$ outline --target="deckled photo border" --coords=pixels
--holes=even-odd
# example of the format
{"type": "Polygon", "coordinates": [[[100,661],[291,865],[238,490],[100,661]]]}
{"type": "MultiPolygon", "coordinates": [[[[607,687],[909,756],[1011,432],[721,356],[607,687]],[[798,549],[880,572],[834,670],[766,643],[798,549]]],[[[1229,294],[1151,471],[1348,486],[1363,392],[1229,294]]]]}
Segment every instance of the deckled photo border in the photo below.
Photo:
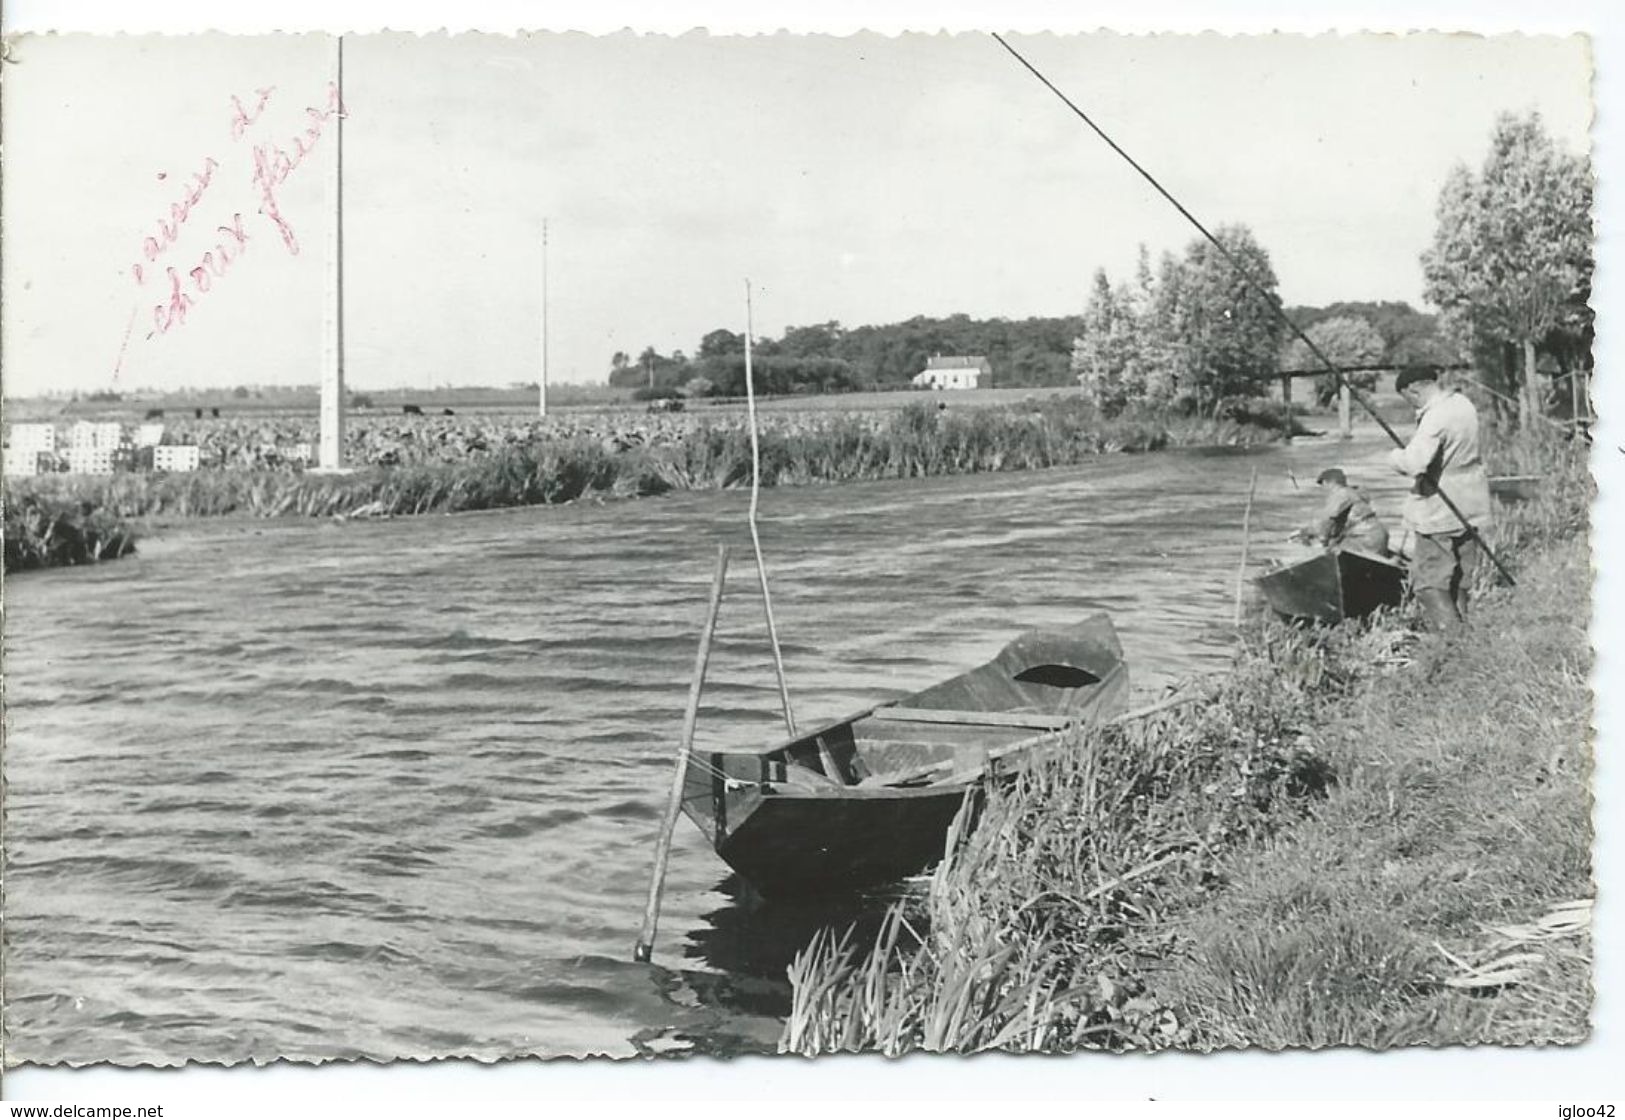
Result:
{"type": "MultiPolygon", "coordinates": [[[[1620,729],[1625,710],[1612,683],[1625,674],[1625,642],[1618,622],[1593,623],[1597,650],[1596,767],[1597,994],[1592,1041],[1576,1048],[1262,1054],[1020,1059],[990,1056],[964,1062],[926,1056],[892,1063],[876,1058],[689,1060],[656,1063],[521,1061],[492,1068],[454,1062],[219,1070],[12,1070],[6,1092],[64,1099],[148,1094],[228,1101],[246,1095],[574,1099],[696,1097],[797,1100],[882,1096],[920,1099],[1053,1096],[1094,1098],[1565,1097],[1588,1085],[1619,1084],[1611,1063],[1622,1048],[1620,903],[1620,729]]],[[[1275,29],[1300,32],[1439,28],[1489,34],[1586,32],[1595,36],[1594,159],[1598,176],[1597,363],[1606,370],[1623,350],[1613,338],[1612,309],[1625,306],[1625,285],[1619,282],[1621,150],[1625,135],[1613,122],[1624,106],[1613,71],[1625,54],[1625,23],[1603,3],[1335,3],[1302,10],[1275,4],[1093,3],[1084,14],[1067,4],[830,3],[763,6],[731,3],[390,4],[386,24],[370,6],[332,0],[234,8],[203,3],[55,3],[39,0],[8,4],[4,31],[183,32],[218,29],[240,34],[308,30],[579,30],[601,33],[624,27],[669,34],[703,26],[713,32],[902,30],[1219,31],[1256,34],[1275,29]]],[[[1604,374],[1595,385],[1599,415],[1593,464],[1600,482],[1593,545],[1598,560],[1593,619],[1619,620],[1625,603],[1615,557],[1625,540],[1620,492],[1625,433],[1613,418],[1625,404],[1621,377],[1604,374]]]]}

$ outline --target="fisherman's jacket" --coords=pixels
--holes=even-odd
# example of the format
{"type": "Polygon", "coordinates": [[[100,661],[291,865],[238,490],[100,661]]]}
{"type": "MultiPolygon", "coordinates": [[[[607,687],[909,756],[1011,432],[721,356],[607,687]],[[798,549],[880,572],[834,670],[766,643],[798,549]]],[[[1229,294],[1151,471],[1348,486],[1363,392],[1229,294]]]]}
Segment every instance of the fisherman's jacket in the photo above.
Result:
{"type": "Polygon", "coordinates": [[[1396,470],[1413,478],[1413,487],[1404,509],[1405,526],[1420,534],[1455,534],[1465,531],[1462,523],[1439,496],[1441,490],[1476,529],[1487,526],[1492,519],[1488,475],[1480,457],[1478,416],[1469,398],[1452,389],[1444,389],[1419,410],[1417,430],[1406,447],[1390,451],[1390,461],[1396,470]]]}
{"type": "Polygon", "coordinates": [[[1344,542],[1361,545],[1373,551],[1383,551],[1387,545],[1387,533],[1369,501],[1359,490],[1348,486],[1331,486],[1319,519],[1310,529],[1312,535],[1328,546],[1335,546],[1344,542]]]}

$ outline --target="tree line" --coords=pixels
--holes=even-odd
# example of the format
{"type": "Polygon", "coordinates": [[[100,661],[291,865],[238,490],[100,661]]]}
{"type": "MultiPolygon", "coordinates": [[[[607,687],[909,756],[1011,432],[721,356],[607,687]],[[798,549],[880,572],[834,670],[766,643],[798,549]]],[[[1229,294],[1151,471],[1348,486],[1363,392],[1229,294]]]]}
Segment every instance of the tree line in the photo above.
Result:
{"type": "MultiPolygon", "coordinates": [[[[1294,307],[1285,314],[1338,367],[1466,363],[1525,419],[1555,402],[1561,412],[1565,378],[1579,412],[1580,385],[1593,367],[1594,318],[1589,303],[1594,257],[1590,160],[1559,150],[1534,112],[1498,117],[1482,169],[1453,168],[1440,194],[1434,240],[1421,257],[1425,297],[1439,312],[1425,315],[1400,302],[1338,302],[1323,308],[1294,307]]],[[[1255,283],[1249,285],[1208,241],[1192,241],[1180,258],[1166,252],[1154,271],[1143,245],[1135,278],[1114,284],[1102,269],[1096,273],[1072,356],[1073,373],[1102,409],[1109,412],[1135,402],[1218,410],[1225,401],[1263,394],[1273,373],[1321,368],[1311,348],[1271,312],[1277,282],[1267,253],[1244,225],[1216,229],[1215,237],[1255,283]]],[[[1338,381],[1329,374],[1315,383],[1322,404],[1335,394],[1338,381]]],[[[1370,389],[1376,372],[1349,374],[1354,385],[1370,389]]]]}
{"type": "MultiPolygon", "coordinates": [[[[975,355],[988,357],[996,386],[1061,386],[1072,383],[1069,360],[1072,341],[1081,326],[1081,316],[976,319],[964,313],[940,318],[919,315],[899,323],[848,328],[836,321],[787,328],[782,337],[757,336],[752,345],[753,372],[759,392],[833,392],[906,387],[934,355],[975,355]]],[[[650,346],[635,358],[620,351],[611,358],[610,385],[660,393],[733,396],[744,394],[744,335],[721,327],[704,335],[693,357],[679,350],[665,356],[650,346]]]]}
{"type": "MultiPolygon", "coordinates": [[[[1080,385],[1105,413],[1140,404],[1217,413],[1229,402],[1262,396],[1281,371],[1316,369],[1321,363],[1279,318],[1278,283],[1268,252],[1244,224],[1214,230],[1224,253],[1202,238],[1153,262],[1142,244],[1134,277],[1116,280],[1097,269],[1080,315],[1019,320],[917,316],[901,323],[847,328],[835,321],[788,328],[782,337],[753,340],[753,373],[763,393],[832,392],[907,386],[934,355],[985,355],[998,386],[1080,385]]],[[[1552,396],[1557,379],[1592,369],[1593,316],[1589,304],[1594,257],[1590,160],[1558,150],[1536,113],[1498,117],[1482,169],[1454,168],[1440,193],[1434,241],[1420,258],[1431,315],[1398,301],[1352,302],[1284,309],[1292,321],[1338,366],[1470,363],[1524,415],[1552,396]]],[[[744,338],[721,327],[704,335],[695,354],[614,354],[608,383],[654,395],[744,395],[744,338]]],[[[1315,384],[1322,404],[1336,392],[1336,380],[1328,375],[1315,384]]],[[[1360,373],[1350,379],[1369,389],[1376,373],[1360,373]]]]}

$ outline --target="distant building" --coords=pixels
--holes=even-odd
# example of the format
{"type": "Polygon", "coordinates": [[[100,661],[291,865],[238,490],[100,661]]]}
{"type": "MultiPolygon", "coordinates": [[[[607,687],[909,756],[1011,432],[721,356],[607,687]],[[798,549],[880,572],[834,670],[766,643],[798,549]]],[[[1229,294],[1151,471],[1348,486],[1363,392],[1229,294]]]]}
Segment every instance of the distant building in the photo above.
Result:
{"type": "Polygon", "coordinates": [[[912,379],[911,384],[919,388],[960,390],[991,386],[991,365],[985,356],[937,356],[929,358],[926,369],[912,379]]]}

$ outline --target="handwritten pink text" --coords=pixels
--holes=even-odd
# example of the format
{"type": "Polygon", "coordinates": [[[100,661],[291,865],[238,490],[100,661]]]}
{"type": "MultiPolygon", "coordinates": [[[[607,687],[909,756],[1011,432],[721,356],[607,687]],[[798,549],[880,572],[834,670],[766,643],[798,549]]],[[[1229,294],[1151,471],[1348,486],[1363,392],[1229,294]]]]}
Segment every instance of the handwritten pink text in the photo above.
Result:
{"type": "MultiPolygon", "coordinates": [[[[162,253],[179,239],[182,227],[212,181],[219,164],[212,156],[205,160],[201,170],[194,174],[181,199],[171,205],[167,219],[158,219],[158,236],[148,236],[143,240],[141,252],[149,264],[155,262],[162,253]]],[[[136,262],[131,265],[133,278],[138,283],[145,283],[145,272],[142,263],[136,262]]]]}
{"type": "MultiPolygon", "coordinates": [[[[234,213],[229,224],[217,226],[215,244],[188,268],[172,264],[164,267],[168,290],[161,302],[151,304],[152,330],[146,337],[165,334],[187,323],[189,315],[235,266],[251,238],[242,213],[234,213]]],[[[332,116],[345,114],[337,83],[330,82],[324,104],[306,108],[304,131],[291,139],[291,152],[271,142],[253,145],[251,181],[260,198],[259,212],[276,227],[283,243],[291,254],[299,254],[299,243],[280,206],[278,191],[316,146],[332,116]]],[[[149,266],[154,265],[181,240],[190,217],[199,206],[221,166],[216,157],[208,155],[158,225],[155,234],[142,239],[139,258],[129,268],[136,285],[147,284],[149,266]]],[[[249,101],[235,94],[230,97],[229,128],[233,141],[248,139],[268,107],[277,86],[258,87],[249,101]]],[[[114,370],[115,378],[122,368],[132,326],[140,306],[138,302],[127,325],[114,370]]]]}
{"type": "Polygon", "coordinates": [[[246,110],[237,95],[232,95],[233,114],[230,127],[233,140],[241,140],[248,129],[259,119],[276,86],[256,88],[257,99],[252,110],[246,110]]]}
{"type": "Polygon", "coordinates": [[[168,300],[153,307],[155,331],[161,334],[186,323],[188,310],[195,305],[197,296],[209,292],[217,279],[222,278],[243,251],[249,236],[243,227],[243,216],[237,212],[231,224],[217,227],[217,232],[226,236],[225,240],[218,242],[212,251],[204,253],[197,266],[189,270],[190,285],[185,284],[175,267],[165,269],[171,285],[168,300]]]}
{"type": "Polygon", "coordinates": [[[259,188],[262,199],[259,212],[271,220],[278,230],[285,246],[291,254],[297,255],[300,251],[296,234],[281,212],[276,192],[294,171],[301,165],[320,139],[328,120],[336,114],[344,115],[337,84],[330,82],[328,100],[322,108],[306,108],[307,124],[304,132],[292,140],[294,150],[291,154],[275,144],[261,144],[254,147],[254,183],[259,188]]]}

